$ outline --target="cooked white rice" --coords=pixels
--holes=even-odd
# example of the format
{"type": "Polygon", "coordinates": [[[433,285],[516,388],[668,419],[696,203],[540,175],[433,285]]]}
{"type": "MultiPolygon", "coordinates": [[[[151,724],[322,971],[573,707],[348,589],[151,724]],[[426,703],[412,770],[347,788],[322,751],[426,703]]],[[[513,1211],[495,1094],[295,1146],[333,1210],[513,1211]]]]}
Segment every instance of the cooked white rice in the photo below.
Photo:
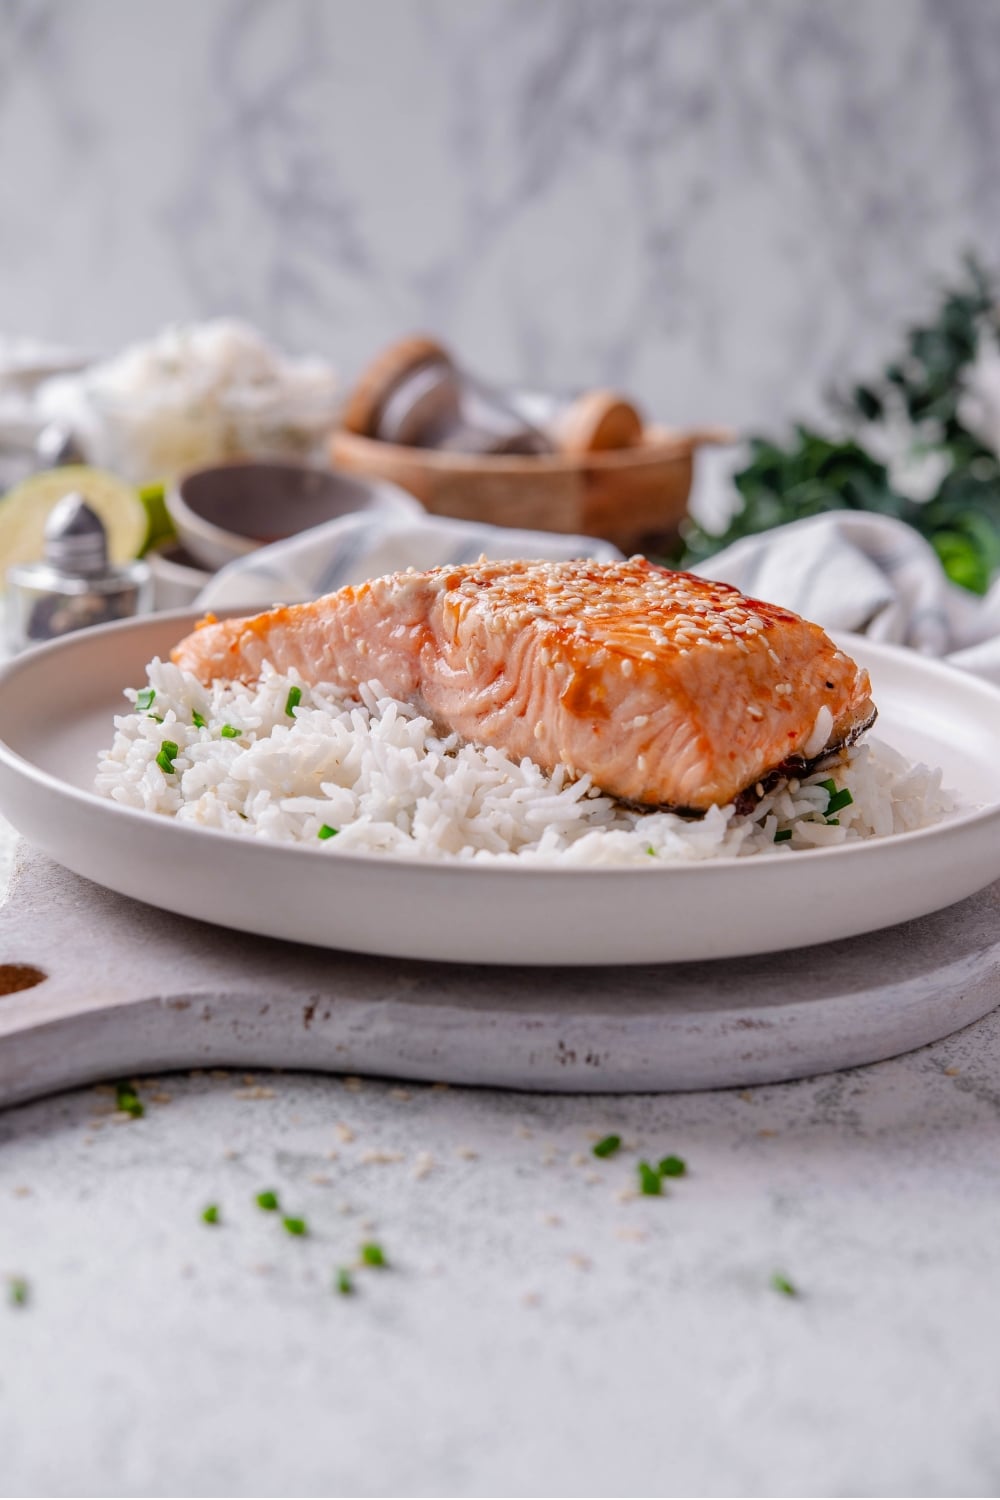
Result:
{"type": "Polygon", "coordinates": [[[587,776],[577,778],[560,766],[549,776],[528,759],[514,761],[497,749],[475,747],[441,735],[414,708],[387,697],[378,681],[365,684],[355,696],[331,685],[309,687],[296,675],[267,671],[257,688],[222,681],[208,688],[172,664],[153,661],[145,692],[128,691],[135,710],[117,718],[114,744],[100,759],[96,789],[121,804],[244,837],[303,844],[333,856],[349,852],[572,865],[654,866],[660,863],[807,850],[916,829],[938,821],[955,807],[955,799],[941,787],[941,772],[910,764],[888,746],[873,739],[802,781],[790,780],[764,796],[749,816],[724,806],[695,821],[662,811],[638,812],[602,795],[587,776]]]}

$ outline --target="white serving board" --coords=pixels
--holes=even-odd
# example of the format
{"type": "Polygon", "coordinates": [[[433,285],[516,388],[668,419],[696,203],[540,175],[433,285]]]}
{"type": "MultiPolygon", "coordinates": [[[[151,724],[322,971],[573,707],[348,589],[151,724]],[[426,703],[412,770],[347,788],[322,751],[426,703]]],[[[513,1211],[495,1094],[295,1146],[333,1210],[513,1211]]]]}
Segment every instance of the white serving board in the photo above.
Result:
{"type": "Polygon", "coordinates": [[[7,903],[0,911],[0,966],[34,965],[48,976],[35,987],[0,996],[0,1106],[105,1078],[199,1066],[282,1067],[544,1091],[614,1092],[695,1090],[781,1081],[877,1061],[936,1040],[976,1020],[1000,1003],[1000,882],[941,912],[873,934],[782,954],[685,964],[592,968],[503,968],[381,958],[318,949],[229,931],[140,904],[74,875],[21,843],[7,903]]]}

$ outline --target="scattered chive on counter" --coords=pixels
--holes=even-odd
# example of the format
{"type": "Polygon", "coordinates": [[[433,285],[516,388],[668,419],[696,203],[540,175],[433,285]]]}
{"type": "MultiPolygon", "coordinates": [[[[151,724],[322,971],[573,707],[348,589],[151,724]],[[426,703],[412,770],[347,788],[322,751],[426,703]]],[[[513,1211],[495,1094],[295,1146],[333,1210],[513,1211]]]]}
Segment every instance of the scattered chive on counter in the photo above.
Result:
{"type": "Polygon", "coordinates": [[[279,1210],[279,1201],[278,1194],[272,1190],[264,1190],[256,1194],[255,1202],[261,1210],[271,1212],[279,1210]]]}
{"type": "Polygon", "coordinates": [[[662,1158],[658,1165],[658,1171],[662,1177],[677,1177],[686,1175],[687,1165],[684,1159],[672,1154],[662,1158]]]}
{"type": "Polygon", "coordinates": [[[293,1216],[285,1216],[282,1220],[283,1227],[289,1235],[296,1237],[303,1237],[308,1235],[308,1226],[306,1221],[303,1217],[293,1216]]]}
{"type": "Polygon", "coordinates": [[[637,1165],[637,1169],[640,1191],[643,1195],[654,1196],[661,1196],[663,1191],[661,1174],[646,1161],[640,1161],[637,1165]]]}
{"type": "Polygon", "coordinates": [[[295,708],[300,704],[302,696],[302,690],[298,685],[293,685],[289,690],[286,701],[285,708],[285,712],[287,716],[293,716],[295,708]]]}
{"type": "Polygon", "coordinates": [[[369,1242],[362,1245],[360,1251],[360,1257],[363,1265],[376,1268],[385,1268],[388,1264],[382,1247],[377,1242],[369,1242]]]}
{"type": "Polygon", "coordinates": [[[337,835],[339,830],[329,825],[324,823],[318,831],[317,837],[321,840],[327,840],[337,835]]]}
{"type": "Polygon", "coordinates": [[[217,1225],[220,1221],[220,1213],[219,1206],[213,1203],[208,1205],[202,1210],[201,1217],[204,1223],[211,1225],[217,1225]]]}
{"type": "Polygon", "coordinates": [[[775,1272],[771,1278],[771,1287],[778,1293],[787,1297],[795,1297],[799,1295],[796,1287],[785,1275],[779,1272],[775,1272]]]}
{"type": "Polygon", "coordinates": [[[15,1307],[24,1307],[28,1304],[30,1296],[29,1284],[25,1277],[18,1276],[10,1276],[8,1283],[8,1299],[10,1304],[15,1307]]]}
{"type": "Polygon", "coordinates": [[[116,1109],[135,1118],[142,1118],[144,1114],[144,1105],[132,1085],[124,1081],[116,1084],[116,1109]]]}
{"type": "Polygon", "coordinates": [[[616,1134],[609,1134],[593,1145],[592,1150],[593,1155],[599,1158],[607,1158],[616,1154],[621,1147],[622,1142],[620,1136],[616,1134]]]}
{"type": "Polygon", "coordinates": [[[173,763],[179,752],[179,745],[175,742],[167,740],[162,742],[160,750],[155,757],[156,762],[165,773],[172,774],[176,771],[173,763]]]}
{"type": "Polygon", "coordinates": [[[346,1296],[354,1293],[355,1289],[353,1279],[349,1270],[345,1268],[339,1268],[335,1277],[334,1287],[338,1294],[346,1296]]]}

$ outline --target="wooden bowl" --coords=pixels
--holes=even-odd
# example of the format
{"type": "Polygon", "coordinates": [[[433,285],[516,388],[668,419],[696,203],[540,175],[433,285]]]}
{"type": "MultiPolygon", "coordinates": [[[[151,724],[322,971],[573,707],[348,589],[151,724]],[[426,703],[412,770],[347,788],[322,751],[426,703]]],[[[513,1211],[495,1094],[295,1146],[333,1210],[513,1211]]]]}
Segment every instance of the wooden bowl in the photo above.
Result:
{"type": "Polygon", "coordinates": [[[335,467],[369,477],[388,480],[411,492],[431,513],[498,525],[602,537],[629,551],[641,545],[666,544],[675,539],[689,499],[694,455],[699,446],[733,441],[733,435],[725,429],[674,431],[648,426],[638,446],[572,455],[512,456],[472,455],[403,446],[378,440],[341,427],[333,434],[330,452],[335,467]]]}

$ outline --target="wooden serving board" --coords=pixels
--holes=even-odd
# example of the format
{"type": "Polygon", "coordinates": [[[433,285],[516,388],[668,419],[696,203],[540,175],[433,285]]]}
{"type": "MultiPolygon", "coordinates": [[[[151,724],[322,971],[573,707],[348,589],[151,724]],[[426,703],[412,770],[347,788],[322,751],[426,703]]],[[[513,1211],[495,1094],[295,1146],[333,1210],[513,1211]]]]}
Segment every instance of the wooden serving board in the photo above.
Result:
{"type": "Polygon", "coordinates": [[[0,1106],[105,1078],[200,1066],[296,1068],[547,1091],[613,1092],[694,1090],[780,1081],[867,1063],[922,1046],[978,1019],[1000,1003],[1000,883],[945,911],[868,936],[809,949],[739,960],[627,968],[510,969],[370,958],[252,937],[171,915],[112,893],[66,871],[21,843],[7,902],[0,912],[0,1106]]]}

